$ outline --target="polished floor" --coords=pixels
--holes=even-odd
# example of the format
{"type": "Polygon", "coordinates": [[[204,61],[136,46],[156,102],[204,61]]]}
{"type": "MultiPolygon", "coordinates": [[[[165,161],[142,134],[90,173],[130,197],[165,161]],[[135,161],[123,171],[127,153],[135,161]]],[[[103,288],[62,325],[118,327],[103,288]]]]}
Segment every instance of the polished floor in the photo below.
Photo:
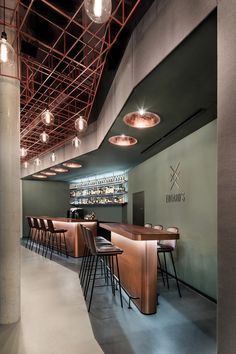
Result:
{"type": "MultiPolygon", "coordinates": [[[[159,280],[159,304],[156,315],[143,316],[133,305],[130,311],[125,301],[124,308],[121,310],[118,293],[115,299],[111,293],[111,289],[106,287],[99,287],[95,289],[94,298],[91,310],[90,317],[91,322],[96,339],[101,346],[105,354],[216,354],[216,304],[203,297],[197,293],[184,286],[180,286],[183,297],[179,299],[175,281],[171,280],[169,290],[163,286],[161,279],[159,280]]],[[[66,263],[64,259],[55,256],[54,260],[74,271],[79,271],[80,260],[71,258],[66,263]]]]}
{"type": "Polygon", "coordinates": [[[86,307],[76,273],[31,251],[22,247],[22,285],[21,290],[22,312],[21,321],[14,325],[0,326],[0,354],[89,354],[98,354],[103,352],[94,337],[86,307]]]}
{"type": "Polygon", "coordinates": [[[109,287],[99,287],[95,289],[93,302],[90,315],[91,326],[79,284],[78,273],[81,261],[77,259],[54,256],[52,262],[22,247],[22,319],[19,324],[12,326],[0,326],[0,354],[75,354],[94,354],[103,352],[109,354],[216,354],[216,305],[198,294],[181,285],[183,299],[179,299],[175,284],[172,280],[168,291],[160,281],[159,288],[160,295],[157,314],[148,316],[142,315],[132,304],[132,310],[128,308],[124,294],[124,308],[121,309],[118,296],[113,297],[109,287]],[[94,335],[101,347],[101,350],[95,341],[94,335]]]}

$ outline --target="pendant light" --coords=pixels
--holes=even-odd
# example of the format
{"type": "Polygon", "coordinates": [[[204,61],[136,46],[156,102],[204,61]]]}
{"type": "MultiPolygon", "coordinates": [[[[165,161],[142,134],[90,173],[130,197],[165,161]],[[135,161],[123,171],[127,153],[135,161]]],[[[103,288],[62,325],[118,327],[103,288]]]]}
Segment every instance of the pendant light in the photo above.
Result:
{"type": "Polygon", "coordinates": [[[112,8],[112,1],[110,0],[84,0],[84,5],[86,12],[88,16],[93,22],[101,24],[107,22],[111,14],[112,8]]]}
{"type": "Polygon", "coordinates": [[[78,137],[77,134],[72,140],[72,146],[76,149],[78,149],[81,143],[81,141],[78,137]]]}
{"type": "Polygon", "coordinates": [[[26,170],[28,167],[28,161],[24,161],[23,166],[26,170]]]}
{"type": "Polygon", "coordinates": [[[15,53],[13,48],[9,43],[7,40],[7,35],[5,31],[5,24],[6,20],[5,11],[5,0],[4,1],[4,25],[3,31],[1,35],[0,44],[0,64],[5,64],[12,65],[14,62],[15,57],[15,53]]]}
{"type": "Polygon", "coordinates": [[[47,176],[46,175],[38,174],[33,174],[32,177],[42,179],[47,179],[47,176]]]}
{"type": "Polygon", "coordinates": [[[41,160],[38,158],[37,157],[34,161],[34,163],[36,166],[40,166],[41,164],[41,160]]]}
{"type": "Polygon", "coordinates": [[[50,161],[53,162],[57,161],[56,160],[56,156],[55,152],[53,152],[50,157],[50,161]]]}
{"type": "Polygon", "coordinates": [[[27,156],[27,148],[26,150],[23,146],[20,150],[20,156],[23,158],[27,156]]]}
{"type": "Polygon", "coordinates": [[[43,113],[42,111],[41,118],[42,122],[47,126],[53,125],[54,123],[54,117],[53,113],[50,112],[48,107],[43,113]]]}
{"type": "Polygon", "coordinates": [[[45,144],[48,143],[49,139],[49,136],[44,130],[43,133],[41,133],[39,137],[40,137],[40,141],[45,144]]]}
{"type": "Polygon", "coordinates": [[[80,133],[85,132],[87,128],[87,123],[86,119],[82,116],[80,116],[76,119],[75,124],[75,129],[80,133]]]}
{"type": "Polygon", "coordinates": [[[126,114],[124,118],[123,119],[124,123],[134,128],[143,129],[153,127],[159,124],[161,120],[160,116],[152,112],[147,112],[142,108],[137,111],[126,114]]]}
{"type": "Polygon", "coordinates": [[[108,139],[108,140],[111,144],[126,147],[131,146],[137,144],[137,139],[133,137],[122,134],[122,135],[113,136],[108,139]]]}

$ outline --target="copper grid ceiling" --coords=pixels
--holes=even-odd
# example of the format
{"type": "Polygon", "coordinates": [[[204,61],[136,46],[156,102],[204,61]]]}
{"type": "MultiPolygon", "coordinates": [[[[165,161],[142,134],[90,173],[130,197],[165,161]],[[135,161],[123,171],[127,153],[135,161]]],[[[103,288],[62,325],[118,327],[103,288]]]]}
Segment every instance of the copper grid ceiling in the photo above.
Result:
{"type": "Polygon", "coordinates": [[[100,25],[93,23],[86,15],[82,1],[74,1],[75,5],[73,12],[60,8],[55,0],[22,0],[17,2],[19,18],[18,32],[20,43],[25,42],[32,44],[37,47],[37,57],[21,54],[21,146],[28,149],[27,160],[40,156],[63,145],[75,136],[74,122],[78,115],[84,115],[88,121],[104,68],[108,51],[117,40],[120,33],[142,0],[127,1],[123,0],[112,0],[113,10],[112,15],[107,23],[100,25]],[[45,127],[41,121],[40,115],[48,105],[55,116],[55,121],[53,127],[45,127]],[[37,30],[32,32],[32,23],[36,25],[39,19],[46,33],[46,40],[41,40],[35,34],[37,30]],[[49,143],[45,145],[39,141],[39,135],[44,129],[50,136],[49,143]],[[54,39],[49,43],[51,35],[54,39]]]}

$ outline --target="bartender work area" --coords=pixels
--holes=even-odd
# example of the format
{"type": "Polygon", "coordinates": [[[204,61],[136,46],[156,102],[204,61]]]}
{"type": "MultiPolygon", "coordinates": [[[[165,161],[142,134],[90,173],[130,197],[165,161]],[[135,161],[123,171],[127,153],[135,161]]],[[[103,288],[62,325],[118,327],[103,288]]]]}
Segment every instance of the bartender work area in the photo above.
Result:
{"type": "Polygon", "coordinates": [[[236,283],[233,278],[235,263],[234,211],[236,207],[235,110],[236,83],[235,74],[236,1],[230,0],[132,0],[42,0],[0,0],[0,305],[0,354],[211,354],[236,354],[234,301],[236,294],[236,283]]]}

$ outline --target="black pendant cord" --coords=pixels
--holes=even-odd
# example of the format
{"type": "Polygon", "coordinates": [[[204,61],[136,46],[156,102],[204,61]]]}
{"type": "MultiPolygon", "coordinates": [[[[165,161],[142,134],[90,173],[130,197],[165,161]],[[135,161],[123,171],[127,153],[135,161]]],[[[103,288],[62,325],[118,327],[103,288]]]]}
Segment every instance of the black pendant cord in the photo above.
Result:
{"type": "Polygon", "coordinates": [[[6,8],[5,4],[5,0],[3,0],[3,13],[4,17],[3,15],[4,19],[3,28],[2,36],[1,37],[5,39],[7,39],[7,36],[5,30],[5,25],[6,19],[5,8],[6,8]]]}

